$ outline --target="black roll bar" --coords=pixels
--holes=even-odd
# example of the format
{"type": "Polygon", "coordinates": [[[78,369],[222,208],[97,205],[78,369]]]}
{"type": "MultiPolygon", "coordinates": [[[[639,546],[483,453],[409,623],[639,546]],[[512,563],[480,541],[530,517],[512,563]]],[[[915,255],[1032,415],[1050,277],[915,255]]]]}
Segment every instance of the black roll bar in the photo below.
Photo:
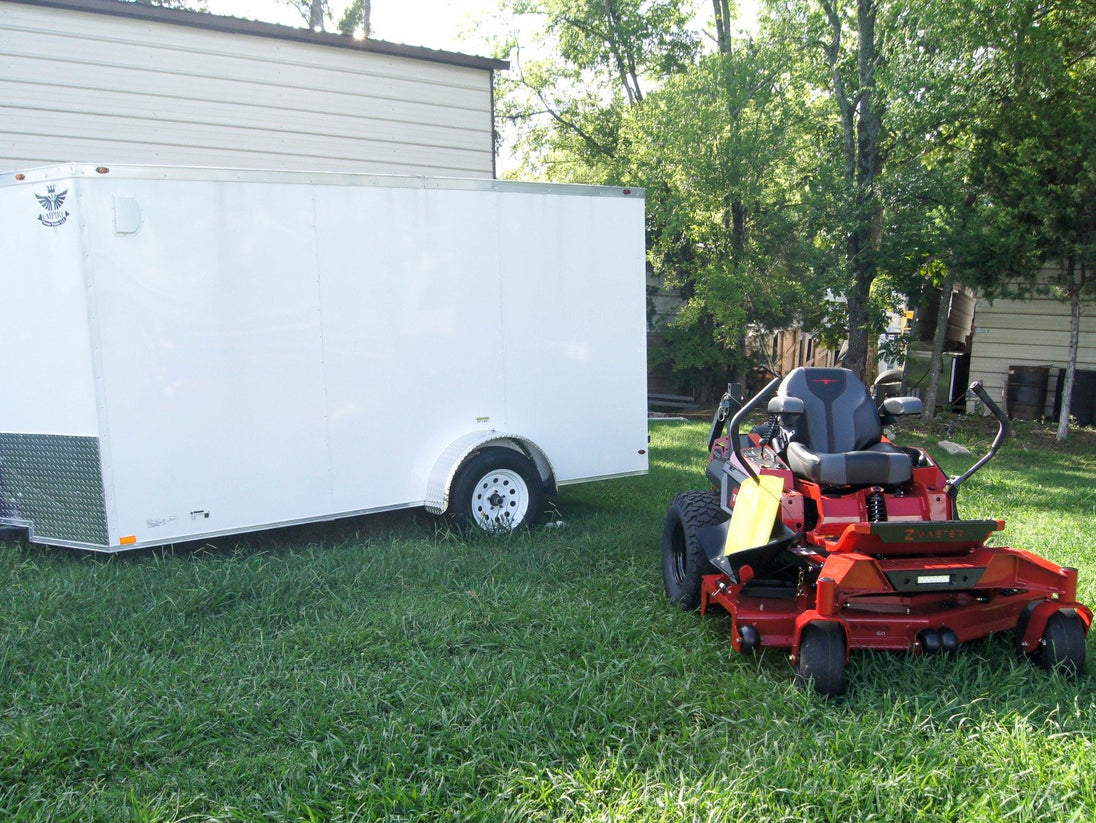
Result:
{"type": "Polygon", "coordinates": [[[730,421],[730,444],[734,454],[740,465],[745,468],[751,477],[756,481],[758,480],[757,474],[741,452],[739,441],[739,427],[742,421],[773,393],[781,382],[781,378],[776,377],[767,384],[762,390],[743,406],[739,410],[730,421]]]}
{"type": "Polygon", "coordinates": [[[989,451],[963,474],[949,480],[945,485],[945,490],[954,501],[956,497],[960,486],[994,457],[1006,438],[1008,430],[1008,420],[1005,414],[984,389],[982,381],[975,381],[970,384],[969,389],[991,412],[999,422],[999,429],[989,451]]]}

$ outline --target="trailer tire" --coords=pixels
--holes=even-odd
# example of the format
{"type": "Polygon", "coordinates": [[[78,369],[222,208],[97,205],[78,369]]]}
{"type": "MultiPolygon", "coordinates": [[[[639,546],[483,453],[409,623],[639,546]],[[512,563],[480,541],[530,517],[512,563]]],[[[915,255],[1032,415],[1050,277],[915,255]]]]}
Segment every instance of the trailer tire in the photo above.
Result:
{"type": "Polygon", "coordinates": [[[702,576],[720,572],[710,562],[697,536],[698,529],[720,524],[729,517],[720,506],[718,493],[713,491],[695,491],[677,494],[672,500],[665,519],[661,545],[664,586],[667,597],[688,611],[697,610],[701,601],[702,576]]]}
{"type": "Polygon", "coordinates": [[[460,525],[475,528],[486,533],[506,533],[530,527],[542,517],[545,505],[545,490],[536,467],[530,459],[517,450],[505,447],[491,446],[482,449],[472,455],[458,471],[453,483],[449,513],[460,525]]]}

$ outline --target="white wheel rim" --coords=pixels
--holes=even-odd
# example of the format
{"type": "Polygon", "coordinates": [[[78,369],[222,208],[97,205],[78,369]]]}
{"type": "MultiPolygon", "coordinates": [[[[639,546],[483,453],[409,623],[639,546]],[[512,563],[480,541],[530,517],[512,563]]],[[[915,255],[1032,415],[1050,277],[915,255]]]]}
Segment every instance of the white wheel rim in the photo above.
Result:
{"type": "Polygon", "coordinates": [[[530,497],[528,487],[520,474],[508,469],[496,469],[481,477],[477,483],[471,501],[472,514],[477,526],[486,531],[510,531],[522,524],[529,510],[530,497]]]}

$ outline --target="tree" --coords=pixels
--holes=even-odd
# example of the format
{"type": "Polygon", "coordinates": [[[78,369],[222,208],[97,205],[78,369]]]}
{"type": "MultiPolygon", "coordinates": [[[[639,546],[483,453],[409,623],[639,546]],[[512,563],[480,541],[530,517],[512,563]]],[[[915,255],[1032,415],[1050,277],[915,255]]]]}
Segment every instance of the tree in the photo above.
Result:
{"type": "Polygon", "coordinates": [[[285,0],[289,5],[298,11],[309,28],[314,31],[323,31],[325,18],[329,16],[329,8],[327,0],[285,0]]]}
{"type": "MultiPolygon", "coordinates": [[[[349,36],[361,36],[367,38],[371,36],[371,0],[352,0],[337,22],[337,30],[342,34],[349,36]]],[[[309,28],[317,32],[325,30],[325,21],[332,19],[334,8],[329,0],[286,0],[287,3],[298,11],[309,28]]]]}
{"type": "Polygon", "coordinates": [[[820,121],[804,88],[789,89],[798,79],[786,70],[786,58],[772,49],[732,42],[730,4],[717,0],[719,52],[695,58],[696,42],[683,29],[684,3],[554,0],[520,5],[540,13],[553,46],[549,60],[516,62],[517,84],[503,88],[499,111],[520,125],[527,170],[559,181],[630,183],[647,187],[649,260],[656,273],[681,291],[685,304],[667,332],[670,362],[694,394],[704,396],[725,377],[737,377],[750,365],[745,343],[748,335],[790,326],[818,309],[819,282],[834,272],[818,251],[817,234],[802,222],[804,201],[818,196],[813,169],[804,174],[795,154],[810,155],[818,141],[811,128],[820,121]]]}
{"type": "Polygon", "coordinates": [[[829,192],[841,234],[841,242],[848,281],[842,292],[846,304],[848,347],[844,364],[865,379],[868,367],[871,289],[879,271],[878,256],[881,239],[882,206],[877,185],[886,160],[886,134],[883,121],[884,101],[877,87],[877,74],[882,58],[876,31],[880,0],[855,0],[847,4],[836,0],[789,0],[774,4],[771,34],[789,54],[797,57],[798,71],[832,104],[835,121],[827,144],[836,150],[826,158],[818,158],[827,165],[839,162],[838,187],[829,192]]]}
{"type": "Polygon", "coordinates": [[[876,41],[877,0],[856,0],[855,27],[834,0],[820,0],[829,26],[829,42],[823,47],[832,75],[834,99],[840,115],[843,156],[845,164],[844,180],[851,190],[851,216],[846,235],[846,258],[852,277],[851,287],[846,291],[848,311],[848,348],[845,364],[863,379],[868,378],[868,310],[871,287],[878,273],[877,256],[882,209],[876,190],[876,178],[881,174],[884,161],[881,102],[876,99],[876,71],[880,57],[876,41]],[[856,34],[855,76],[842,52],[847,28],[856,34]]]}
{"type": "MultiPolygon", "coordinates": [[[[1006,250],[1004,270],[1010,279],[986,278],[985,293],[1028,294],[1045,288],[1069,304],[1071,320],[1067,360],[1057,439],[1067,439],[1071,393],[1076,367],[1080,320],[1084,305],[1096,298],[1096,167],[1096,8],[1083,0],[1062,0],[1052,3],[1035,0],[1015,0],[1005,9],[997,9],[992,54],[999,68],[1002,81],[996,90],[994,112],[979,134],[978,148],[985,198],[982,210],[983,230],[998,249],[1006,250]]],[[[992,253],[985,258],[1000,265],[1002,254],[992,253]]]]}
{"type": "Polygon", "coordinates": [[[174,8],[185,9],[193,11],[204,12],[208,11],[205,0],[133,0],[139,4],[157,6],[168,8],[174,8]]]}
{"type": "Polygon", "coordinates": [[[884,329],[885,308],[896,288],[924,266],[923,254],[910,252],[911,238],[923,233],[920,216],[912,225],[893,219],[896,214],[911,214],[917,195],[917,177],[922,175],[912,141],[905,143],[905,164],[891,163],[904,136],[902,123],[894,110],[908,86],[906,74],[888,70],[894,64],[910,66],[925,58],[917,50],[915,18],[931,0],[912,0],[900,3],[875,0],[772,0],[764,34],[787,55],[790,70],[801,77],[805,94],[829,107],[828,124],[817,129],[817,147],[813,156],[802,160],[816,163],[817,193],[810,203],[815,211],[806,218],[820,237],[831,241],[830,251],[839,258],[846,277],[834,294],[843,302],[830,303],[824,338],[832,345],[836,339],[847,339],[845,365],[867,380],[872,340],[884,329]],[[839,311],[842,322],[840,332],[833,325],[839,311]]]}
{"type": "MultiPolygon", "coordinates": [[[[1091,106],[1092,0],[770,0],[757,40],[733,36],[730,0],[713,0],[715,53],[697,56],[696,43],[680,31],[685,4],[661,0],[513,0],[513,7],[543,18],[545,58],[514,61],[517,80],[501,89],[499,112],[518,127],[528,174],[577,182],[637,184],[647,186],[649,260],[655,271],[680,288],[686,303],[670,331],[675,369],[695,375],[747,368],[746,337],[793,324],[820,332],[828,345],[847,338],[846,364],[866,379],[872,338],[882,330],[886,307],[901,295],[915,301],[925,289],[963,283],[997,289],[1002,272],[1062,259],[1061,292],[1082,302],[1091,287],[1090,189],[1093,113],[1091,106]],[[1043,120],[1038,141],[1024,139],[1025,117],[1043,120]],[[1066,45],[1054,45],[1054,32],[1069,31],[1066,45]]],[[[934,368],[938,370],[947,310],[946,298],[934,344],[934,368]]]]}
{"type": "MultiPolygon", "coordinates": [[[[540,30],[532,47],[515,41],[506,46],[513,56],[511,73],[499,79],[497,113],[512,135],[523,160],[523,174],[557,181],[641,185],[650,184],[647,205],[648,237],[664,237],[674,221],[670,189],[653,176],[647,178],[635,172],[639,156],[652,157],[638,144],[648,138],[631,120],[647,103],[650,91],[690,67],[697,53],[697,37],[686,28],[688,3],[682,0],[514,0],[512,11],[540,24],[540,30]],[[538,60],[523,59],[527,50],[538,54],[538,60]]],[[[674,343],[675,365],[686,362],[696,371],[719,366],[720,357],[712,354],[713,334],[700,330],[708,318],[701,318],[698,325],[683,328],[674,343]]],[[[678,262],[686,264],[692,252],[680,247],[678,262]]],[[[659,261],[667,262],[675,254],[664,246],[659,261]]]]}
{"type": "Polygon", "coordinates": [[[624,110],[644,100],[648,83],[675,74],[691,64],[697,52],[697,38],[685,28],[689,19],[686,0],[511,0],[512,13],[541,23],[532,51],[544,56],[526,61],[521,42],[505,44],[516,55],[510,77],[500,77],[498,114],[516,135],[517,149],[522,153],[525,173],[557,180],[607,182],[619,179],[617,139],[624,110]]]}
{"type": "Polygon", "coordinates": [[[819,132],[817,211],[808,218],[820,234],[831,230],[846,273],[844,284],[838,289],[842,326],[838,331],[831,317],[825,335],[830,343],[847,337],[846,366],[867,378],[872,340],[882,331],[886,311],[900,296],[915,301],[926,288],[956,279],[961,257],[955,244],[964,224],[963,204],[972,194],[968,169],[971,89],[966,80],[974,47],[970,45],[978,23],[965,0],[774,0],[767,33],[788,54],[795,71],[803,76],[807,93],[830,106],[830,128],[819,132]]]}
{"type": "Polygon", "coordinates": [[[710,386],[741,378],[763,353],[747,350],[746,339],[765,340],[771,331],[815,322],[820,294],[836,284],[825,255],[818,254],[817,233],[804,222],[805,202],[814,196],[809,163],[802,162],[816,143],[807,124],[819,122],[802,90],[794,88],[778,53],[754,44],[741,44],[737,50],[704,56],[695,67],[674,77],[632,112],[623,130],[637,181],[648,187],[648,246],[653,268],[671,285],[679,287],[686,304],[667,331],[675,372],[690,376],[690,391],[703,397],[710,386]]]}
{"type": "Polygon", "coordinates": [[[949,311],[954,288],[965,282],[972,232],[977,239],[977,229],[972,218],[978,194],[972,170],[973,133],[985,110],[984,25],[967,0],[925,0],[905,7],[889,28],[889,57],[881,69],[882,82],[888,89],[888,121],[893,138],[889,152],[888,173],[883,179],[886,222],[881,262],[909,304],[922,305],[930,290],[939,290],[940,300],[932,336],[930,367],[923,394],[925,419],[934,418],[949,311]]]}
{"type": "Polygon", "coordinates": [[[371,18],[371,0],[353,0],[344,12],[338,24],[338,29],[342,34],[351,36],[358,35],[367,38],[372,37],[371,18]]]}

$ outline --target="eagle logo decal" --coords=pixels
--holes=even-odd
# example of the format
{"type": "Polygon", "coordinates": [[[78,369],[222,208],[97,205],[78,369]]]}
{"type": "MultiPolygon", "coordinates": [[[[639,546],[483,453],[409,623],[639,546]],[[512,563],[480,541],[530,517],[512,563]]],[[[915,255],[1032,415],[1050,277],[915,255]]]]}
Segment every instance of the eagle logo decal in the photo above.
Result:
{"type": "Polygon", "coordinates": [[[37,219],[43,226],[56,227],[65,223],[70,213],[62,208],[68,193],[67,189],[57,193],[55,186],[49,184],[45,195],[34,193],[36,198],[42,210],[37,219]]]}

